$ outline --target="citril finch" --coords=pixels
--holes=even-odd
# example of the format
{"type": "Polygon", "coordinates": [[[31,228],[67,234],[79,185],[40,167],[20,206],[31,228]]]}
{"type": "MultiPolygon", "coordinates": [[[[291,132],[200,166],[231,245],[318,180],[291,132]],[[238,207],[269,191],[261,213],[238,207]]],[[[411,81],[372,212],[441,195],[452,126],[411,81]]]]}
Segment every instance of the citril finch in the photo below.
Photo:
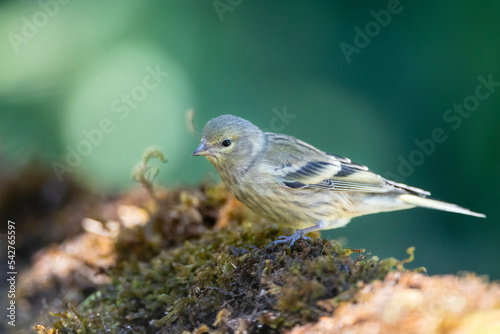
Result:
{"type": "Polygon", "coordinates": [[[214,165],[224,182],[235,197],[254,211],[271,221],[298,229],[296,233],[289,237],[283,236],[271,244],[288,243],[292,246],[296,240],[313,231],[331,229],[345,226],[351,218],[368,214],[421,207],[458,213],[485,218],[483,214],[477,213],[453,204],[427,198],[431,193],[420,189],[388,180],[347,158],[326,153],[302,141],[290,136],[262,131],[247,120],[231,115],[223,115],[209,121],[204,128],[200,144],[193,153],[194,156],[206,156],[209,162],[214,165]]]}

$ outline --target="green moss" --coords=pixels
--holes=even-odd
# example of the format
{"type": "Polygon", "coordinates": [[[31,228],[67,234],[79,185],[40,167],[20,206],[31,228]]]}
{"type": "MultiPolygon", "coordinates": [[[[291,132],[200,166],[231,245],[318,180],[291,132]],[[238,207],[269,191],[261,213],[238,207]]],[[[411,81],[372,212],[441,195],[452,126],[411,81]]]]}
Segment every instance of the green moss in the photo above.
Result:
{"type": "Polygon", "coordinates": [[[393,259],[383,261],[342,248],[339,244],[318,239],[314,241],[299,241],[291,248],[286,245],[264,248],[280,235],[293,232],[269,223],[254,224],[246,221],[239,224],[235,223],[219,231],[213,230],[206,233],[198,240],[185,241],[183,245],[163,251],[146,262],[130,259],[111,271],[113,283],[100,289],[79,306],[78,310],[69,308],[65,313],[54,315],[59,319],[52,326],[61,333],[180,333],[184,330],[202,332],[209,328],[213,331],[224,333],[233,331],[237,326],[256,332],[270,332],[284,329],[315,320],[324,315],[330,314],[333,307],[343,300],[350,299],[359,286],[377,279],[383,279],[387,273],[400,263],[393,259]]]}

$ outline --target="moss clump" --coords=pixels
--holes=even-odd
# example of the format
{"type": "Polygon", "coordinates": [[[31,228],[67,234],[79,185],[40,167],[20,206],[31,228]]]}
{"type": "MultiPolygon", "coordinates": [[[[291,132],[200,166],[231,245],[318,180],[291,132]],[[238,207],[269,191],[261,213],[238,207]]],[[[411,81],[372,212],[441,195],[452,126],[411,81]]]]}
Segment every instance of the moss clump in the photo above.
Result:
{"type": "MultiPolygon", "coordinates": [[[[127,261],[111,272],[113,284],[102,287],[76,309],[70,309],[56,316],[60,319],[51,326],[61,333],[180,333],[184,331],[204,332],[209,329],[221,333],[232,332],[236,329],[267,333],[276,331],[317,320],[321,316],[329,314],[340,300],[351,298],[353,292],[366,283],[385,277],[398,263],[392,259],[380,261],[375,257],[370,258],[343,248],[337,243],[318,239],[314,241],[299,241],[291,248],[287,245],[265,248],[267,244],[282,234],[291,232],[270,223],[253,224],[244,222],[240,224],[232,224],[221,230],[213,230],[206,233],[198,240],[185,242],[181,246],[163,251],[147,262],[127,261]]],[[[45,333],[48,329],[42,328],[38,333],[45,333]]]]}

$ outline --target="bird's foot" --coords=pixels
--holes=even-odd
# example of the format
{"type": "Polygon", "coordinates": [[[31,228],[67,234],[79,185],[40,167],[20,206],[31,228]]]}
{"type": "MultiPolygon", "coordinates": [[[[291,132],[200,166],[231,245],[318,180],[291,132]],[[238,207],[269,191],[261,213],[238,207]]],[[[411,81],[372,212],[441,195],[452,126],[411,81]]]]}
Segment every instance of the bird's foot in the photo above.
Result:
{"type": "Polygon", "coordinates": [[[281,236],[277,238],[279,239],[275,241],[270,243],[265,247],[267,248],[281,244],[290,243],[290,247],[292,247],[297,240],[301,239],[308,240],[312,240],[311,238],[306,236],[305,237],[303,233],[299,233],[302,231],[297,231],[297,232],[290,236],[281,236]]]}

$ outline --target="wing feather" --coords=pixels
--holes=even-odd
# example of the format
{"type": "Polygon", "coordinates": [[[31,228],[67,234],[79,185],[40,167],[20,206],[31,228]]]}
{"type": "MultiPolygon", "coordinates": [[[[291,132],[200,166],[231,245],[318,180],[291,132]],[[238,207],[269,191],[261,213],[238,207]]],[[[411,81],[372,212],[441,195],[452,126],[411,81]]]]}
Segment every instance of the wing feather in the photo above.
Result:
{"type": "Polygon", "coordinates": [[[306,143],[289,136],[271,133],[266,133],[270,152],[266,165],[273,168],[275,173],[281,180],[284,186],[293,189],[321,189],[339,191],[366,192],[375,193],[395,192],[410,193],[422,196],[430,195],[430,193],[423,190],[384,179],[379,175],[371,171],[365,166],[353,162],[349,159],[341,156],[326,153],[306,143]]]}

